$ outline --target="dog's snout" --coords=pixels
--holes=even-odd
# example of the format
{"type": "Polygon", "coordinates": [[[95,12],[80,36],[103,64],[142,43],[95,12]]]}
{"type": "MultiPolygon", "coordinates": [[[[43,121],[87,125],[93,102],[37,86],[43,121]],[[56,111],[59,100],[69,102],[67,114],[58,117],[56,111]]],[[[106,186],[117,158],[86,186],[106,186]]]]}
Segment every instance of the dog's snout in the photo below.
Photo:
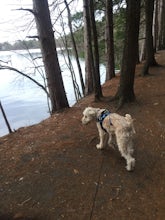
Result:
{"type": "Polygon", "coordinates": [[[81,120],[82,124],[84,124],[84,116],[81,120]]]}
{"type": "Polygon", "coordinates": [[[82,125],[83,123],[84,125],[88,123],[87,116],[84,115],[81,121],[82,121],[82,125]]]}
{"type": "Polygon", "coordinates": [[[81,121],[82,121],[82,124],[86,124],[84,117],[83,117],[81,121]]]}

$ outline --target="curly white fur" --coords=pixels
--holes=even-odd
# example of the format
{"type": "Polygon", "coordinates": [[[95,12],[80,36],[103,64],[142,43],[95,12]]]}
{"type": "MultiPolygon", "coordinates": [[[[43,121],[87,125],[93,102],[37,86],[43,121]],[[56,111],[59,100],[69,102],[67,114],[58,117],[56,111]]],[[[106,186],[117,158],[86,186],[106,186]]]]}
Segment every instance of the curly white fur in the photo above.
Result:
{"type": "Polygon", "coordinates": [[[103,121],[102,125],[105,130],[103,130],[99,122],[97,122],[97,119],[100,115],[105,109],[95,108],[91,107],[87,107],[83,112],[83,116],[82,121],[83,124],[88,124],[90,121],[95,120],[97,125],[98,130],[100,139],[100,143],[96,145],[97,149],[102,149],[104,148],[106,144],[111,145],[112,141],[112,136],[115,135],[118,148],[121,154],[121,156],[125,158],[127,164],[126,169],[129,171],[133,170],[135,166],[135,157],[134,159],[132,155],[133,153],[133,137],[135,133],[135,130],[133,124],[133,120],[131,116],[132,115],[126,114],[125,117],[115,113],[111,113],[107,116],[105,118],[103,121]],[[107,135],[108,133],[108,139],[107,137],[106,133],[107,135]]]}

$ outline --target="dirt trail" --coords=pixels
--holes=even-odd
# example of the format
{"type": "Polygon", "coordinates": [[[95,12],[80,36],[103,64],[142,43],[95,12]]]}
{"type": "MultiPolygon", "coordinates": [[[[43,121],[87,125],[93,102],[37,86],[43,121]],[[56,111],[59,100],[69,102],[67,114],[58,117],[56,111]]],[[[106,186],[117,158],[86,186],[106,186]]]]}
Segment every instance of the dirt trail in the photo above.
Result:
{"type": "MultiPolygon", "coordinates": [[[[94,122],[85,127],[81,124],[82,111],[87,106],[101,107],[110,109],[112,113],[115,109],[115,103],[104,103],[102,102],[94,103],[92,96],[86,97],[73,107],[59,114],[55,114],[50,118],[36,125],[19,129],[17,132],[0,138],[0,220],[10,219],[58,220],[62,219],[71,220],[107,220],[111,219],[115,220],[122,219],[139,220],[143,219],[148,220],[165,220],[165,51],[160,51],[156,56],[157,62],[163,66],[151,68],[151,76],[143,78],[138,76],[140,72],[142,65],[137,65],[137,72],[135,82],[135,92],[138,102],[133,104],[126,105],[119,113],[122,114],[129,113],[136,119],[135,124],[137,134],[135,140],[135,147],[136,167],[133,172],[127,172],[125,168],[125,162],[117,151],[110,148],[100,151],[94,148],[98,141],[98,134],[94,122]]],[[[104,96],[109,96],[115,94],[119,79],[117,76],[116,78],[106,83],[103,87],[104,96]]]]}

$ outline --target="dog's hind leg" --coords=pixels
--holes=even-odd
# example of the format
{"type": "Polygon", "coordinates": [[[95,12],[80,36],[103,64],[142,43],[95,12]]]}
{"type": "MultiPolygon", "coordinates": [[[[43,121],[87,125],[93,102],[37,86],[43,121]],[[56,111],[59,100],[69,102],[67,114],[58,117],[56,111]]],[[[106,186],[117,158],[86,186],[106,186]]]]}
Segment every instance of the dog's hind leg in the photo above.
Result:
{"type": "Polygon", "coordinates": [[[99,133],[100,143],[96,145],[96,148],[99,149],[103,149],[104,148],[106,143],[107,143],[107,137],[106,133],[101,127],[99,123],[97,123],[98,131],[99,133]]]}
{"type": "Polygon", "coordinates": [[[112,147],[110,148],[115,149],[115,144],[116,146],[114,135],[112,133],[108,133],[109,135],[108,143],[109,147],[112,147]]]}
{"type": "Polygon", "coordinates": [[[110,132],[109,134],[108,143],[109,147],[112,143],[112,136],[110,132]]]}
{"type": "Polygon", "coordinates": [[[126,167],[127,171],[132,171],[134,169],[135,165],[135,159],[129,154],[124,154],[123,156],[126,160],[127,166],[126,167]]]}
{"type": "Polygon", "coordinates": [[[127,164],[126,169],[129,171],[133,170],[135,166],[135,160],[132,156],[131,153],[133,153],[129,151],[129,138],[125,137],[121,132],[120,134],[116,134],[116,138],[118,146],[119,151],[120,151],[122,157],[125,158],[127,164]]]}

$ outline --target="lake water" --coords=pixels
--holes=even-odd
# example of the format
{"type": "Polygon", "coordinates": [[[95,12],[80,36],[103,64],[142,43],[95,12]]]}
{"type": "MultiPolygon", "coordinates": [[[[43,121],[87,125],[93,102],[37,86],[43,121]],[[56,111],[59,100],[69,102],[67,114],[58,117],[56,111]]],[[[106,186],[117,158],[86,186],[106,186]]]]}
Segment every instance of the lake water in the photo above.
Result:
{"type": "MultiPolygon", "coordinates": [[[[6,114],[12,130],[17,129],[21,127],[32,125],[38,123],[44,119],[48,118],[49,114],[46,95],[45,95],[44,91],[31,81],[17,73],[9,70],[0,70],[0,100],[2,104],[6,114]]],[[[34,75],[34,65],[42,65],[41,59],[33,59],[33,64],[30,57],[36,58],[41,56],[39,49],[35,49],[31,50],[29,55],[27,51],[6,51],[0,52],[0,59],[9,63],[7,64],[16,68],[25,73],[30,73],[32,77],[38,81],[43,85],[43,80],[42,75],[44,72],[42,68],[40,73],[36,72],[34,75]]],[[[69,104],[71,106],[76,103],[71,76],[66,64],[65,64],[63,55],[58,52],[59,62],[61,67],[64,84],[69,104]]],[[[7,128],[3,116],[0,110],[0,137],[8,133],[8,129],[7,128]]],[[[76,74],[77,82],[80,86],[80,82],[76,62],[72,56],[71,60],[76,74]]],[[[101,64],[101,83],[104,83],[105,79],[105,67],[101,64]]],[[[85,71],[85,64],[83,60],[81,60],[81,65],[84,77],[85,71]]]]}

